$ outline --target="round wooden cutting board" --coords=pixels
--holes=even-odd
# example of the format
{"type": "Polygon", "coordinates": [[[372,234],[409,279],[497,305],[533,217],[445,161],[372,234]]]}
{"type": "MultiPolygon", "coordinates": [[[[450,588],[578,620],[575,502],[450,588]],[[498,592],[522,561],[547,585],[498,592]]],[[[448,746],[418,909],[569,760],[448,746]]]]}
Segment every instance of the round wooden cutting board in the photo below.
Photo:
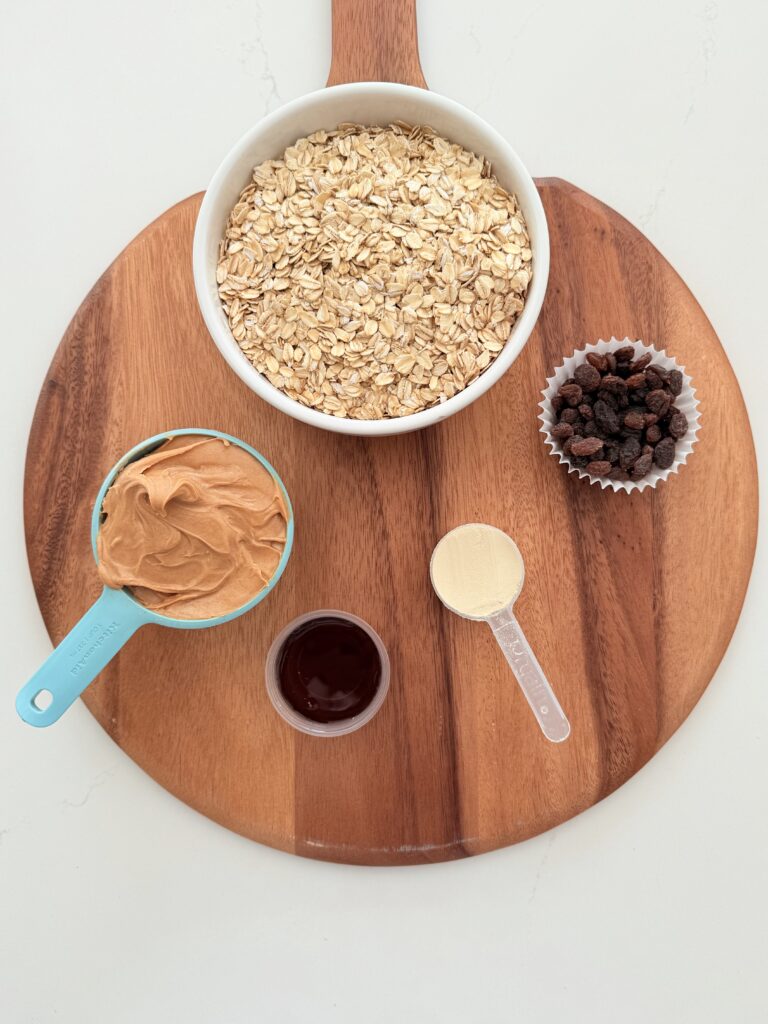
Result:
{"type": "MultiPolygon", "coordinates": [[[[430,430],[389,439],[353,439],[312,429],[276,412],[247,389],[220,358],[199,316],[191,273],[191,244],[199,195],[164,213],[124,251],[84,301],[57,351],[40,398],[29,443],[25,489],[25,518],[30,564],[40,606],[53,642],[61,639],[100,591],[89,543],[89,516],[100,482],[117,458],[137,441],[168,428],[203,425],[234,433],[262,451],[282,475],[296,507],[296,547],[283,580],[264,604],[228,625],[201,632],[143,628],[85,694],[85,703],[117,743],[161,785],[212,819],[253,839],[306,856],[365,864],[417,863],[463,857],[526,839],[588,808],[635,774],[682,723],[713,676],[737,622],[753,560],[757,510],[756,468],[749,424],[736,380],[711,325],[681,279],[642,235],[615,212],[563,181],[539,181],[551,232],[552,264],[548,294],[534,335],[508,374],[471,408],[430,430]],[[702,430],[689,466],[654,491],[618,496],[570,477],[547,452],[538,431],[537,404],[547,373],[576,346],[610,335],[640,339],[667,349],[691,374],[701,402],[702,430]],[[381,713],[361,732],[330,741],[298,734],[276,716],[264,690],[263,665],[271,639],[291,617],[322,606],[347,609],[369,620],[389,647],[392,687],[381,713]],[[443,609],[429,587],[428,558],[439,536],[459,523],[480,520],[497,525],[515,537],[526,561],[526,585],[517,607],[519,618],[572,723],[572,736],[560,746],[545,742],[486,625],[458,619],[443,609]]],[[[336,2],[334,13],[334,80],[367,77],[419,81],[411,0],[387,1],[377,18],[377,50],[359,16],[377,5],[336,2]],[[350,48],[343,31],[352,21],[360,46],[350,48]],[[399,33],[400,46],[380,48],[399,33]]]]}

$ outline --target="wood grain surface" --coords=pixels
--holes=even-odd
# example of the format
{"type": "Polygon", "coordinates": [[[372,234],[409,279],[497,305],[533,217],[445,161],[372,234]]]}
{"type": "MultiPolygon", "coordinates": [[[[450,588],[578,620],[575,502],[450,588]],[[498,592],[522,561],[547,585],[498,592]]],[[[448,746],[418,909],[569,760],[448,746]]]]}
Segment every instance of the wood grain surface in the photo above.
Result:
{"type": "Polygon", "coordinates": [[[199,195],[174,207],[143,232],[116,260],[85,300],[61,343],[43,387],[29,442],[25,495],[25,522],[30,564],[40,606],[53,642],[60,640],[100,590],[89,546],[89,516],[99,484],[116,459],[139,440],[168,428],[205,425],[236,434],[262,451],[281,473],[296,507],[296,548],[284,578],[266,602],[241,619],[205,632],[143,628],[84,696],[89,709],[125,752],[168,790],[217,822],[264,843],[307,856],[366,864],[416,863],[462,857],[524,840],[592,806],[636,773],[682,723],[712,678],[736,624],[753,560],[757,507],[756,469],[749,425],[737,383],[713,329],[681,279],[642,235],[608,207],[560,180],[538,182],[552,235],[550,287],[537,328],[521,356],[497,385],[466,411],[427,431],[394,438],[356,439],[315,430],[276,412],[247,389],[220,358],[202,323],[193,289],[190,249],[199,195]],[[536,417],[540,390],[550,369],[576,346],[613,333],[666,347],[692,374],[703,412],[699,445],[679,475],[645,494],[615,495],[568,476],[543,446],[536,417]],[[392,662],[392,689],[380,714],[359,733],[328,741],[295,733],[274,713],[264,689],[263,664],[271,639],[289,618],[321,606],[347,609],[369,620],[386,642],[392,662]],[[544,741],[485,624],[460,620],[442,608],[430,589],[427,561],[442,533],[470,519],[494,523],[516,538],[526,561],[526,585],[517,607],[518,616],[573,725],[571,738],[558,747],[544,741]]]}
{"type": "Polygon", "coordinates": [[[418,51],[416,12],[416,0],[332,0],[332,61],[327,85],[364,81],[384,81],[408,84],[426,88],[418,51]]]}

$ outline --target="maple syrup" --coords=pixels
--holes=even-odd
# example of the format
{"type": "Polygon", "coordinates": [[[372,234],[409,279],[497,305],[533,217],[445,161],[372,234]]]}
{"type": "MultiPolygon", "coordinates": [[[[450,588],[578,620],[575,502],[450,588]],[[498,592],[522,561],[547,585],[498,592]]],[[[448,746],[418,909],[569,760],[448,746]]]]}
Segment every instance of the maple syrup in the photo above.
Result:
{"type": "Polygon", "coordinates": [[[302,623],[285,638],[277,656],[276,672],[279,689],[287,703],[304,717],[314,722],[330,723],[352,718],[363,712],[374,700],[382,680],[382,664],[378,649],[368,632],[350,620],[336,616],[322,615],[302,623]]]}

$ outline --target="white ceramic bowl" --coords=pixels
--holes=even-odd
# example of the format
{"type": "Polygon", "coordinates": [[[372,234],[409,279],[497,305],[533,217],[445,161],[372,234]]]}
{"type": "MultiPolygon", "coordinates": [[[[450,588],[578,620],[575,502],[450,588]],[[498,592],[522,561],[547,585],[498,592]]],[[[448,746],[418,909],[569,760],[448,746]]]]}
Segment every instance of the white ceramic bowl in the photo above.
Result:
{"type": "Polygon", "coordinates": [[[193,246],[193,266],[196,291],[203,317],[218,349],[235,372],[255,393],[278,409],[306,423],[331,431],[367,436],[378,436],[408,432],[439,422],[471,404],[500,378],[523,349],[538,317],[546,289],[549,267],[549,239],[545,213],[532,178],[510,145],[492,127],[460,104],[434,93],[414,87],[388,83],[357,83],[322,89],[287,104],[257,123],[232,149],[214,175],[199,212],[193,246]],[[518,197],[529,231],[533,256],[533,274],[523,311],[515,324],[505,346],[487,370],[462,391],[441,404],[409,416],[371,421],[336,417],[302,406],[271,385],[251,364],[232,335],[218,295],[215,275],[220,241],[229,215],[257,163],[279,157],[291,143],[320,129],[333,129],[341,122],[385,125],[397,120],[430,126],[441,135],[488,159],[500,183],[518,197]]]}

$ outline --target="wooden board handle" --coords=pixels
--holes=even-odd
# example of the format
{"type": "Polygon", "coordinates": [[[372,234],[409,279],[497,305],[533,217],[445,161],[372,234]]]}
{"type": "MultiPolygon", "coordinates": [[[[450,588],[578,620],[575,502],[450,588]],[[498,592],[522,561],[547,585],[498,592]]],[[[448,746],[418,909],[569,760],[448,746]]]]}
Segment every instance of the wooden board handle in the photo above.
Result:
{"type": "Polygon", "coordinates": [[[332,60],[327,85],[366,81],[396,82],[427,88],[419,61],[416,15],[416,0],[332,0],[332,60]]]}

